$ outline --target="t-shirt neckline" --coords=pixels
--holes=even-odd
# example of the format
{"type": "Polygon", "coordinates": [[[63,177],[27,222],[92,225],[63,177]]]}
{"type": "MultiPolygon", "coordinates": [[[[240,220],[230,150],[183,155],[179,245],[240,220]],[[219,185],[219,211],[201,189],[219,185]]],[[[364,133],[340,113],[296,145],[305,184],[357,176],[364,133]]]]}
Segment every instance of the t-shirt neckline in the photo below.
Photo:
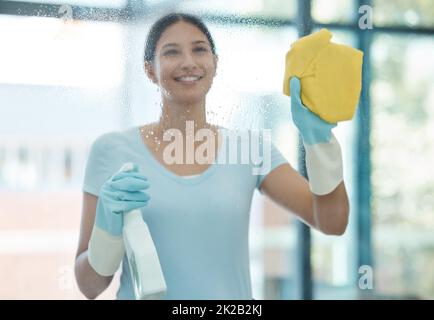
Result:
{"type": "Polygon", "coordinates": [[[162,164],[158,161],[152,152],[148,147],[143,140],[141,135],[140,126],[135,126],[133,129],[135,136],[140,147],[146,154],[150,160],[151,165],[157,170],[164,175],[177,182],[181,184],[190,185],[198,184],[206,179],[216,171],[220,162],[221,152],[225,146],[225,139],[222,138],[221,132],[222,128],[218,128],[219,139],[223,139],[223,140],[212,164],[209,165],[206,170],[201,173],[195,175],[191,177],[186,178],[182,176],[176,174],[168,169],[162,164]]]}

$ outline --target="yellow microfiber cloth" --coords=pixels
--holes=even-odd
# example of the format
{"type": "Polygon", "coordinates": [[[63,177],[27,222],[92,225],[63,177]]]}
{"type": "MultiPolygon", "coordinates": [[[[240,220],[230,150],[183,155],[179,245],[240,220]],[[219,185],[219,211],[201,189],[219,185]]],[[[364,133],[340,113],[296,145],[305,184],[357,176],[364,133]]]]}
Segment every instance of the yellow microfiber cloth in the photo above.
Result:
{"type": "Polygon", "coordinates": [[[283,91],[284,95],[290,95],[290,78],[294,76],[300,78],[302,88],[301,97],[303,104],[324,120],[331,123],[352,119],[360,96],[361,86],[363,52],[347,46],[330,42],[332,35],[326,28],[317,32],[301,38],[292,44],[290,49],[286,55],[286,62],[283,91]]]}

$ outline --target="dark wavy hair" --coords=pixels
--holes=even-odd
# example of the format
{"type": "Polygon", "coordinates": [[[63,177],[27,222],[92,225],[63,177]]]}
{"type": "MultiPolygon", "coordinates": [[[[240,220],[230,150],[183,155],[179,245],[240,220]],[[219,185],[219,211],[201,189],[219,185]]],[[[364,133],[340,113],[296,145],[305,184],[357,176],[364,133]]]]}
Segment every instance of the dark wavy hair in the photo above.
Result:
{"type": "Polygon", "coordinates": [[[198,17],[190,14],[180,13],[171,13],[162,17],[153,24],[148,34],[145,45],[144,56],[144,61],[152,63],[154,62],[156,47],[157,43],[161,36],[164,31],[170,26],[180,21],[183,21],[191,24],[195,26],[205,35],[208,40],[210,44],[212,53],[216,55],[216,50],[214,42],[212,37],[208,29],[202,20],[198,17]]]}

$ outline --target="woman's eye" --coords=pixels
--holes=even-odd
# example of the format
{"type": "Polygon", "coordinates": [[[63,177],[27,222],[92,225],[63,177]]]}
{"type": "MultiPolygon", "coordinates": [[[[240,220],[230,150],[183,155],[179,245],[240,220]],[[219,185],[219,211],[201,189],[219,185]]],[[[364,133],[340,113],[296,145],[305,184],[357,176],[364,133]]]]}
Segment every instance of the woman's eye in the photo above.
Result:
{"type": "Polygon", "coordinates": [[[170,49],[172,50],[165,51],[164,54],[165,55],[174,55],[178,53],[178,51],[174,49],[170,49]]]}
{"type": "Polygon", "coordinates": [[[205,52],[208,50],[204,47],[198,47],[193,50],[196,52],[205,52]]]}

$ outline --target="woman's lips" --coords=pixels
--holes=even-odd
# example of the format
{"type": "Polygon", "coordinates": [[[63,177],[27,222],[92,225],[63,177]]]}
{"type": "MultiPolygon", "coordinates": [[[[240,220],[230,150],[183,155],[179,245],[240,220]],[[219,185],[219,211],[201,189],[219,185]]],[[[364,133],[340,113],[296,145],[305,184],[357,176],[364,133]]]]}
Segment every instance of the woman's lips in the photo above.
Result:
{"type": "Polygon", "coordinates": [[[185,84],[192,84],[196,83],[202,79],[204,77],[202,76],[182,76],[180,77],[174,77],[175,81],[185,84]]]}

